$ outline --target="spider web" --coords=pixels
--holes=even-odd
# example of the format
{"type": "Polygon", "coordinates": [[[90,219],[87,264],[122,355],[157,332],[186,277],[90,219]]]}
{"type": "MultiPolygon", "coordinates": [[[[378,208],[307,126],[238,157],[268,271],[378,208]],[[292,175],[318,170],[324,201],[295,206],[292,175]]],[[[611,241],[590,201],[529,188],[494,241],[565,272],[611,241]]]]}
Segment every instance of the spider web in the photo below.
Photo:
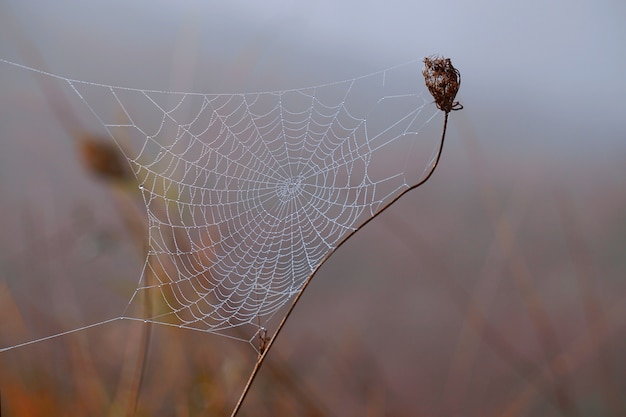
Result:
{"type": "Polygon", "coordinates": [[[422,178],[433,164],[438,144],[433,137],[422,137],[419,133],[438,112],[424,87],[419,60],[361,77],[313,87],[269,92],[226,94],[183,93],[116,87],[56,77],[68,83],[123,150],[136,177],[145,204],[149,228],[149,247],[141,276],[122,318],[143,320],[216,333],[251,341],[262,331],[344,239],[396,197],[422,178]],[[151,308],[145,309],[145,300],[151,300],[151,308]]]}

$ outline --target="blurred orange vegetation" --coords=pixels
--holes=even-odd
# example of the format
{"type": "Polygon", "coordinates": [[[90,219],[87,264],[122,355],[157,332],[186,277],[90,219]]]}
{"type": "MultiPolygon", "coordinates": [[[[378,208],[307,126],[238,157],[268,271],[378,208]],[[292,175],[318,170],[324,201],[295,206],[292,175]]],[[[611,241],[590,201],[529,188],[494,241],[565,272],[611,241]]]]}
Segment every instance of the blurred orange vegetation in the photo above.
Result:
{"type": "MultiPolygon", "coordinates": [[[[381,334],[374,344],[365,329],[344,332],[340,317],[325,317],[323,312],[318,317],[331,339],[324,338],[311,323],[312,317],[293,318],[299,330],[287,332],[270,356],[244,405],[241,416],[374,416],[453,415],[478,416],[579,416],[594,415],[619,416],[624,414],[626,385],[623,356],[626,307],[622,293],[606,297],[592,271],[591,252],[580,230],[574,207],[566,193],[559,194],[556,217],[562,221],[563,248],[573,256],[565,264],[569,285],[577,286],[580,292],[562,306],[554,306],[548,297],[555,290],[538,278],[553,275],[539,270],[543,257],[523,243],[525,211],[531,209],[528,193],[520,189],[513,197],[513,212],[503,211],[495,185],[481,175],[481,150],[469,128],[461,134],[468,142],[468,155],[475,160],[479,199],[466,203],[472,216],[483,217],[495,233],[491,249],[487,246],[483,266],[473,269],[472,288],[459,279],[460,271],[450,261],[450,253],[457,253],[457,262],[476,254],[458,252],[455,232],[467,222],[436,229],[440,240],[425,238],[420,229],[429,234],[428,223],[410,221],[394,212],[383,217],[379,225],[419,260],[423,277],[432,276],[460,314],[452,334],[443,333],[437,344],[427,343],[415,354],[407,352],[405,373],[424,372],[423,380],[431,369],[438,370],[430,385],[393,387],[397,374],[384,365],[385,359],[369,351],[394,342],[381,334]],[[504,301],[495,300],[499,280],[508,282],[498,294],[504,301]],[[436,400],[426,398],[433,392],[440,392],[436,400]],[[441,343],[450,344],[444,355],[441,343]],[[501,311],[499,318],[489,311],[501,311]],[[528,258],[538,257],[531,266],[528,258]]],[[[228,416],[257,355],[249,345],[206,334],[138,322],[118,321],[96,330],[88,330],[0,354],[3,416],[121,416],[228,416]]],[[[121,181],[134,181],[133,176],[100,175],[100,164],[88,162],[84,165],[113,188],[111,193],[125,229],[137,231],[129,238],[139,254],[145,252],[146,221],[131,208],[140,196],[119,185],[121,181]]],[[[0,280],[0,318],[3,343],[17,343],[33,336],[9,287],[0,280]]],[[[101,147],[90,147],[89,153],[78,153],[89,161],[116,158],[107,146],[104,155],[95,155],[101,147]]],[[[47,249],[63,257],[63,247],[46,248],[45,242],[39,249],[39,257],[25,262],[38,262],[47,249]]],[[[398,341],[414,332],[408,327],[398,341]]],[[[303,307],[306,313],[316,315],[309,307],[303,307]]],[[[437,315],[430,318],[437,328],[437,315]]],[[[436,331],[426,337],[438,338],[436,331]]]]}

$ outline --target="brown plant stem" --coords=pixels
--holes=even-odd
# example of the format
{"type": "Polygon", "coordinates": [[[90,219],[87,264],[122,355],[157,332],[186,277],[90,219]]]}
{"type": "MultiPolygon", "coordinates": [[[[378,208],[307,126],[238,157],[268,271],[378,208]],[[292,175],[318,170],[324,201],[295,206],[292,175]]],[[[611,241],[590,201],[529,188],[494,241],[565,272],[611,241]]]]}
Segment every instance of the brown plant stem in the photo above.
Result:
{"type": "Polygon", "coordinates": [[[132,417],[137,414],[139,399],[145,378],[147,358],[148,358],[150,349],[150,342],[152,334],[152,323],[147,323],[142,334],[140,343],[141,349],[135,365],[134,386],[131,390],[131,396],[128,407],[128,416],[132,417]]]}
{"type": "Polygon", "coordinates": [[[436,158],[431,169],[425,177],[416,184],[411,186],[402,192],[382,207],[372,216],[351,232],[344,237],[333,250],[328,253],[315,268],[304,283],[300,291],[298,292],[282,320],[263,351],[259,356],[239,399],[234,408],[231,417],[236,417],[243,403],[260,368],[277,337],[287,321],[304,292],[316,274],[324,263],[347,241],[355,234],[378,216],[408,192],[419,187],[429,180],[438,165],[442,153],[447,127],[449,112],[445,112],[442,133],[436,158]]]}

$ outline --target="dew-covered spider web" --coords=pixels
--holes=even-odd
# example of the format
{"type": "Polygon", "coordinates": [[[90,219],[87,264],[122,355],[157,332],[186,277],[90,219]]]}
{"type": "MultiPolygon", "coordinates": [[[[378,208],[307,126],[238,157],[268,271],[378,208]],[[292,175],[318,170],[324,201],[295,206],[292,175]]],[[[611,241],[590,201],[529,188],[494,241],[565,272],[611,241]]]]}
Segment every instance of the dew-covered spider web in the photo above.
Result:
{"type": "Polygon", "coordinates": [[[108,86],[58,77],[78,95],[122,149],[136,178],[145,205],[149,228],[149,246],[140,279],[121,318],[137,319],[211,332],[252,341],[296,294],[339,244],[396,197],[421,180],[431,169],[438,151],[439,135],[422,135],[423,129],[438,113],[424,85],[421,61],[417,60],[365,76],[320,86],[258,93],[215,94],[169,92],[108,86]]]}

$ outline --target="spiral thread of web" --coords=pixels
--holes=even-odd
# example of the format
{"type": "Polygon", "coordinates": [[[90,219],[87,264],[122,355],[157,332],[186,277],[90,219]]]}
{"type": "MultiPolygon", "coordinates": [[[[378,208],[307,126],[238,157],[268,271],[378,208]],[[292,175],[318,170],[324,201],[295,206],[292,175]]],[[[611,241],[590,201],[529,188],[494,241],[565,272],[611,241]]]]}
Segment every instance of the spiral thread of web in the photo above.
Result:
{"type": "Polygon", "coordinates": [[[417,133],[437,114],[425,94],[418,61],[362,77],[316,87],[270,92],[238,94],[207,94],[164,92],[113,87],[67,80],[124,150],[139,181],[149,222],[149,249],[142,276],[130,304],[145,296],[163,301],[144,319],[218,333],[247,324],[255,325],[271,317],[301,289],[305,280],[345,237],[416,180],[409,172],[425,173],[434,156],[425,157],[417,133]]]}

